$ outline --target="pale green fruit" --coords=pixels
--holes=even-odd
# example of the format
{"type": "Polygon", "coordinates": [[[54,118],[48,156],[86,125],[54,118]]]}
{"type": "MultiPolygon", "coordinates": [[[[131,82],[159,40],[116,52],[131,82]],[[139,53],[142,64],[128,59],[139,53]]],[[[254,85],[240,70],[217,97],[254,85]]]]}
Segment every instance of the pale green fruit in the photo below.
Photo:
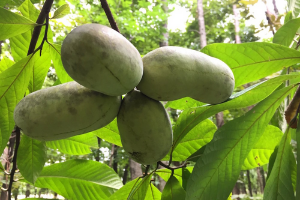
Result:
{"type": "Polygon", "coordinates": [[[132,91],[126,95],[122,102],[119,113],[117,117],[117,122],[122,143],[124,149],[130,156],[134,160],[139,163],[147,165],[156,163],[167,155],[172,145],[172,130],[169,117],[162,104],[158,101],[152,99],[144,95],[138,91],[132,91]]]}
{"type": "Polygon", "coordinates": [[[20,127],[24,134],[35,139],[47,141],[62,139],[92,131],[103,127],[112,121],[117,115],[121,102],[121,97],[115,97],[109,96],[93,91],[82,86],[75,82],[71,82],[40,90],[30,94],[21,100],[17,105],[14,112],[14,119],[17,126],[20,127]]]}
{"type": "Polygon", "coordinates": [[[143,68],[141,56],[135,47],[124,37],[121,34],[110,28],[99,24],[86,24],[75,28],[69,33],[63,42],[61,52],[62,63],[67,73],[76,81],[87,88],[112,96],[118,96],[126,93],[132,90],[141,80],[143,72],[143,68]]]}
{"type": "Polygon", "coordinates": [[[202,102],[213,104],[221,103],[229,98],[233,91],[235,82],[233,73],[229,67],[222,61],[197,51],[179,47],[168,46],[166,47],[162,47],[150,52],[143,57],[144,72],[143,77],[137,88],[146,95],[151,98],[162,101],[170,101],[179,99],[185,97],[189,97],[202,102]]]}

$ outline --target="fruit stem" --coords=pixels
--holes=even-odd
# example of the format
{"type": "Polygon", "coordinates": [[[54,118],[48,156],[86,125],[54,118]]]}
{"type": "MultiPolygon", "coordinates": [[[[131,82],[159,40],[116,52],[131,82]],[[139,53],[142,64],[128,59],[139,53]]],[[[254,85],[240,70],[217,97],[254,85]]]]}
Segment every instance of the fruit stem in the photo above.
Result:
{"type": "Polygon", "coordinates": [[[119,29],[114,19],[108,4],[106,0],[100,0],[102,8],[103,8],[105,12],[109,22],[111,26],[111,28],[120,33],[119,29]]]}

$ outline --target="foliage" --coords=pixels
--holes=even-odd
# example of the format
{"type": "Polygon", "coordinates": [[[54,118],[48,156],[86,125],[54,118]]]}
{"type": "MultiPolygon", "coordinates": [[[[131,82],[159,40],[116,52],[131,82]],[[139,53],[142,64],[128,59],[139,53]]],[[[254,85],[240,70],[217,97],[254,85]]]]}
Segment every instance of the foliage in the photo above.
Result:
{"type": "MultiPolygon", "coordinates": [[[[120,178],[125,172],[124,166],[128,164],[128,156],[123,150],[116,119],[104,128],[88,133],[61,140],[43,142],[22,135],[17,162],[24,182],[28,183],[40,188],[48,188],[68,199],[78,200],[87,199],[112,200],[116,199],[147,200],[169,200],[184,199],[189,200],[228,199],[237,180],[241,180],[242,171],[269,164],[268,177],[264,195],[265,200],[288,199],[294,199],[296,181],[300,180],[296,172],[297,167],[291,143],[292,131],[287,131],[283,134],[280,129],[268,124],[278,113],[279,107],[288,95],[293,94],[300,81],[299,73],[278,75],[291,65],[297,71],[300,60],[300,54],[297,49],[289,48],[298,31],[300,18],[293,18],[298,12],[298,0],[289,0],[290,11],[284,24],[274,36],[273,43],[257,42],[253,27],[245,27],[245,20],[251,18],[245,1],[239,5],[243,18],[241,23],[242,37],[243,44],[219,44],[227,39],[234,43],[234,25],[226,19],[232,14],[232,1],[219,1],[205,0],[204,5],[208,44],[201,51],[226,63],[233,71],[235,78],[235,91],[227,101],[214,105],[203,104],[188,97],[166,103],[164,107],[180,110],[178,119],[174,119],[172,148],[164,160],[171,159],[185,165],[181,167],[172,166],[167,169],[158,169],[152,166],[150,172],[123,185],[120,178]],[[222,111],[231,112],[238,109],[242,114],[226,121],[225,125],[218,129],[212,121],[212,116],[222,111]],[[155,179],[159,176],[167,182],[162,193],[157,189],[155,179]],[[114,155],[104,152],[112,147],[116,148],[114,155]],[[255,105],[251,110],[245,108],[255,105]],[[114,156],[112,164],[110,156],[114,156]],[[242,86],[249,83],[250,87],[242,86]],[[190,164],[182,163],[189,160],[190,164]]],[[[17,104],[25,95],[46,87],[72,81],[64,69],[61,61],[60,48],[65,35],[75,26],[87,23],[98,23],[110,25],[99,2],[70,0],[70,5],[62,0],[56,0],[51,12],[53,12],[47,39],[41,50],[27,56],[33,28],[43,26],[37,45],[38,47],[44,40],[45,25],[35,23],[39,15],[38,4],[34,5],[35,1],[5,0],[0,2],[0,40],[9,40],[5,49],[13,60],[6,57],[0,61],[0,149],[3,153],[14,127],[13,112],[17,104]],[[72,16],[70,26],[62,25],[58,20],[72,16]]],[[[142,0],[126,1],[117,1],[109,0],[108,2],[122,34],[137,48],[142,55],[160,46],[163,34],[167,31],[163,25],[166,21],[170,11],[166,11],[162,5],[174,2],[160,0],[152,2],[142,0]]],[[[196,1],[191,4],[182,0],[181,4],[189,8],[195,19],[187,24],[187,32],[170,32],[170,45],[176,45],[198,50],[200,49],[196,11],[196,1]]]]}

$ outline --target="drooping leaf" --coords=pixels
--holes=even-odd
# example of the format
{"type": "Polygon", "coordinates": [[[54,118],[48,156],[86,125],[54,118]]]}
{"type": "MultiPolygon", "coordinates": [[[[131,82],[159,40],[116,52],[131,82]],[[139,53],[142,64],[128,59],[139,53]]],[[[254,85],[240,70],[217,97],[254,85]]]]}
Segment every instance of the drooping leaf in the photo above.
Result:
{"type": "Polygon", "coordinates": [[[206,145],[202,147],[193,154],[190,156],[189,157],[187,160],[189,161],[198,162],[196,161],[200,158],[199,157],[203,155],[206,147],[206,145]]]}
{"type": "MultiPolygon", "coordinates": [[[[300,197],[300,189],[299,185],[300,181],[300,156],[297,156],[297,183],[298,183],[296,189],[296,199],[298,200],[300,197]]],[[[297,148],[297,155],[300,155],[300,126],[298,126],[296,130],[296,134],[297,148]]],[[[300,119],[299,117],[298,124],[300,124],[300,119]]]]}
{"type": "Polygon", "coordinates": [[[14,64],[14,61],[13,61],[6,57],[4,57],[0,62],[0,73],[1,73],[10,67],[14,64]]]}
{"type": "Polygon", "coordinates": [[[227,109],[240,108],[246,107],[255,104],[260,101],[264,99],[268,96],[278,87],[286,80],[299,78],[299,75],[283,75],[258,84],[254,85],[243,90],[231,96],[231,100],[228,101],[221,104],[201,106],[202,107],[188,109],[183,112],[180,116],[176,124],[173,128],[173,150],[178,145],[182,138],[184,138],[187,133],[191,130],[198,124],[205,119],[219,112],[227,109]]]}
{"type": "Polygon", "coordinates": [[[98,137],[105,140],[106,141],[117,145],[121,147],[122,147],[122,145],[118,129],[117,123],[117,119],[115,118],[111,123],[104,127],[95,131],[92,132],[98,137]]]}
{"type": "Polygon", "coordinates": [[[60,140],[51,141],[47,141],[46,144],[49,147],[53,149],[57,149],[61,152],[66,154],[77,155],[83,155],[91,153],[90,147],[94,147],[97,148],[98,144],[96,136],[92,133],[86,133],[88,134],[79,135],[64,139],[60,140]]]}
{"type": "Polygon", "coordinates": [[[70,8],[69,4],[65,4],[61,6],[55,11],[53,16],[52,19],[56,19],[61,18],[65,16],[70,13],[70,8]]]}
{"type": "Polygon", "coordinates": [[[184,189],[182,187],[178,180],[173,176],[171,176],[169,180],[167,182],[162,193],[162,197],[161,200],[181,200],[185,199],[186,193],[184,189]]]}
{"type": "Polygon", "coordinates": [[[145,200],[161,200],[161,195],[162,195],[160,191],[151,183],[150,182],[149,188],[146,195],[145,200]]]}
{"type": "Polygon", "coordinates": [[[185,167],[183,168],[182,169],[182,186],[185,191],[186,191],[187,182],[191,174],[191,171],[189,170],[185,167]]]}
{"type": "Polygon", "coordinates": [[[152,173],[150,173],[150,174],[143,178],[140,178],[140,179],[137,183],[131,190],[127,198],[127,200],[144,200],[146,196],[147,191],[149,187],[152,175],[152,173]]]}
{"type": "Polygon", "coordinates": [[[2,152],[6,146],[8,140],[14,127],[13,112],[18,102],[23,98],[27,88],[30,78],[30,72],[33,66],[33,62],[32,55],[27,57],[16,63],[0,74],[0,114],[1,112],[0,119],[0,152],[2,152]]]}
{"type": "Polygon", "coordinates": [[[10,38],[17,35],[21,34],[33,28],[38,25],[34,22],[24,17],[14,13],[10,11],[0,7],[0,41],[6,39],[10,38]]]}
{"type": "Polygon", "coordinates": [[[290,154],[292,150],[290,143],[291,139],[291,135],[289,131],[287,130],[281,140],[273,167],[269,177],[266,183],[266,186],[264,190],[264,200],[274,200],[295,199],[294,194],[291,177],[290,158],[290,154]]]}
{"type": "Polygon", "coordinates": [[[259,42],[254,43],[234,44],[214,44],[208,45],[202,49],[202,52],[219,59],[225,62],[232,70],[234,74],[236,87],[253,81],[258,80],[272,74],[284,68],[300,62],[300,52],[277,44],[259,42]]]}
{"type": "MultiPolygon", "coordinates": [[[[210,142],[213,137],[214,134],[217,129],[216,125],[210,120],[206,119],[194,127],[179,143],[175,148],[172,154],[172,160],[175,161],[184,161],[190,156],[203,146],[210,142]]],[[[169,152],[163,160],[169,160],[170,154],[169,152]]]]}
{"type": "Polygon", "coordinates": [[[297,18],[300,12],[300,1],[298,0],[287,0],[288,6],[288,11],[291,11],[293,15],[294,19],[296,16],[297,18]]]}
{"type": "Polygon", "coordinates": [[[300,18],[296,18],[289,21],[280,28],[275,34],[273,38],[273,43],[275,43],[283,45],[289,47],[294,38],[297,31],[300,26],[300,18]]]}
{"type": "MultiPolygon", "coordinates": [[[[141,178],[137,178],[133,180],[129,182],[128,182],[121,188],[111,196],[110,196],[109,200],[118,200],[122,199],[127,200],[130,193],[140,184],[142,180],[141,178]]],[[[161,200],[161,193],[151,182],[148,187],[147,194],[146,192],[145,200],[161,200]]]]}
{"type": "Polygon", "coordinates": [[[63,66],[61,58],[61,45],[53,44],[51,44],[49,48],[50,48],[50,55],[54,65],[56,73],[61,83],[64,83],[69,82],[74,80],[68,75],[63,66]]]}
{"type": "Polygon", "coordinates": [[[268,163],[271,155],[276,147],[280,141],[283,135],[282,131],[278,128],[274,126],[268,125],[266,129],[258,141],[253,148],[249,153],[243,164],[242,169],[243,170],[247,170],[262,166],[268,163]]]}
{"type": "Polygon", "coordinates": [[[204,105],[206,104],[204,103],[203,103],[188,97],[183,98],[178,100],[166,102],[168,103],[164,106],[167,108],[169,107],[171,108],[180,110],[184,110],[188,108],[197,107],[204,105]]]}
{"type": "Polygon", "coordinates": [[[24,0],[1,0],[0,3],[0,7],[9,6],[16,6],[20,5],[23,1],[24,0]]]}
{"type": "Polygon", "coordinates": [[[121,188],[123,184],[122,183],[118,175],[108,166],[99,162],[88,160],[69,160],[63,163],[59,163],[48,166],[44,168],[40,175],[35,183],[35,186],[43,188],[48,188],[63,196],[68,199],[77,200],[89,199],[106,200],[113,194],[115,190],[121,188]]]}
{"type": "Polygon", "coordinates": [[[290,162],[289,164],[291,172],[291,176],[293,189],[294,193],[296,190],[297,174],[297,166],[294,154],[291,150],[290,152],[290,157],[289,157],[290,162]]]}
{"type": "Polygon", "coordinates": [[[188,182],[187,189],[187,195],[186,200],[192,200],[196,199],[200,200],[215,199],[227,199],[238,177],[243,163],[248,154],[260,137],[267,126],[276,109],[288,94],[290,94],[294,86],[290,86],[283,89],[276,91],[271,95],[259,103],[251,110],[244,115],[229,122],[217,130],[212,141],[206,146],[204,154],[199,159],[196,164],[188,182]]]}
{"type": "Polygon", "coordinates": [[[18,167],[23,177],[28,181],[33,184],[35,182],[43,168],[47,158],[46,151],[46,147],[45,142],[36,140],[28,137],[29,136],[23,135],[22,136],[19,147],[18,151],[18,155],[17,159],[18,167]]]}

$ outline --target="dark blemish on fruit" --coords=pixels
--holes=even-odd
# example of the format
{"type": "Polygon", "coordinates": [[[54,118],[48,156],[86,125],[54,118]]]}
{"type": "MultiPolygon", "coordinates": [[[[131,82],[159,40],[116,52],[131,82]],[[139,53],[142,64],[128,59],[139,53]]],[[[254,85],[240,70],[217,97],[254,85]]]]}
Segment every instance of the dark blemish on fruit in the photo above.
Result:
{"type": "Polygon", "coordinates": [[[77,113],[77,112],[76,108],[72,107],[69,107],[68,110],[72,115],[76,115],[77,113]]]}

